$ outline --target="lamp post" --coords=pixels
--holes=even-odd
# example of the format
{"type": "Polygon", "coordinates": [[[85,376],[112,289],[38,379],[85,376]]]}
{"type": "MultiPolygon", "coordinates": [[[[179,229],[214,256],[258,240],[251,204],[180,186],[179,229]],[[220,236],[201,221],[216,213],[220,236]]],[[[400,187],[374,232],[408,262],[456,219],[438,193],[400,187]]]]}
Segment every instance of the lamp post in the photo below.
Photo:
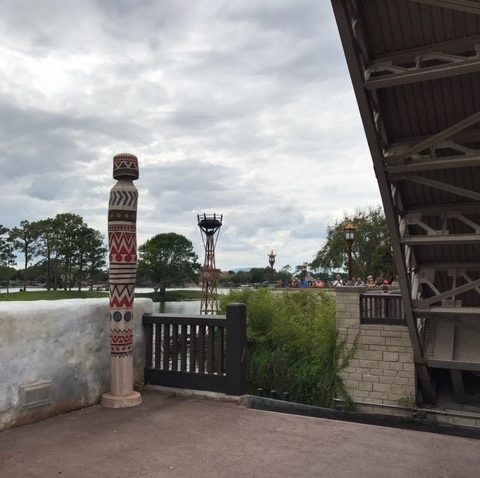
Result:
{"type": "Polygon", "coordinates": [[[345,240],[347,244],[348,258],[348,275],[349,281],[352,281],[352,250],[353,244],[355,240],[355,233],[356,227],[351,223],[353,222],[348,222],[344,229],[345,236],[345,240]]]}
{"type": "Polygon", "coordinates": [[[270,267],[270,282],[273,282],[273,273],[274,269],[273,269],[275,261],[276,253],[275,255],[272,249],[271,252],[268,256],[270,267]]]}

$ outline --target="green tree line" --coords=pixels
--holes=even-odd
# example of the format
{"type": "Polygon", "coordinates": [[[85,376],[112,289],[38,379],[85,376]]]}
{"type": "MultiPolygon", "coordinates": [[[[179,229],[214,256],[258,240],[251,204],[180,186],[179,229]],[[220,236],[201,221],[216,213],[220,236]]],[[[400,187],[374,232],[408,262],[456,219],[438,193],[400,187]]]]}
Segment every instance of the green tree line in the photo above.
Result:
{"type": "Polygon", "coordinates": [[[91,288],[96,280],[105,275],[103,270],[106,264],[106,249],[104,235],[99,231],[89,227],[80,215],[69,213],[61,213],[54,217],[32,222],[25,220],[21,221],[19,225],[10,229],[0,224],[0,265],[1,279],[8,286],[12,277],[16,272],[14,268],[18,254],[23,257],[22,272],[23,291],[32,278],[44,277],[47,290],[61,288],[70,290],[76,286],[80,288],[87,280],[91,288]]]}

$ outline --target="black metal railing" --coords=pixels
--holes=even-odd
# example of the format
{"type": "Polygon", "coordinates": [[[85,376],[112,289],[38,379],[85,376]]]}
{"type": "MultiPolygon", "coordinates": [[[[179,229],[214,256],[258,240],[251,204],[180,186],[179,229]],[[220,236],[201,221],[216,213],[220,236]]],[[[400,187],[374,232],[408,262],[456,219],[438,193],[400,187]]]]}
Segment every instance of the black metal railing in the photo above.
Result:
{"type": "Polygon", "coordinates": [[[406,325],[401,294],[381,293],[365,293],[360,295],[360,324],[366,324],[402,325],[406,325]]]}
{"type": "Polygon", "coordinates": [[[146,349],[145,383],[173,387],[215,391],[233,395],[243,395],[246,391],[246,306],[242,304],[229,304],[225,315],[210,316],[202,315],[156,314],[145,314],[142,321],[145,329],[146,349]]]}

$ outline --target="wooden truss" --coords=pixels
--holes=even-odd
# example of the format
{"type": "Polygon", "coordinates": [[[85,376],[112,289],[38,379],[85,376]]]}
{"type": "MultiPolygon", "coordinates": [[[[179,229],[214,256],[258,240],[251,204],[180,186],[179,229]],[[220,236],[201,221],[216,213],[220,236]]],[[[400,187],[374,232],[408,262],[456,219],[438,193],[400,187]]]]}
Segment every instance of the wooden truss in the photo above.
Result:
{"type": "MultiPolygon", "coordinates": [[[[386,132],[377,91],[382,88],[395,87],[399,85],[480,71],[480,36],[455,40],[397,52],[372,59],[362,30],[363,16],[362,2],[353,0],[332,0],[333,7],[370,149],[383,203],[402,292],[405,317],[409,329],[420,386],[427,401],[434,401],[434,395],[421,336],[421,328],[425,317],[434,317],[439,308],[441,314],[453,313],[457,316],[462,314],[462,295],[473,291],[480,294],[480,280],[471,274],[480,271],[479,262],[419,263],[415,253],[416,246],[436,247],[441,244],[480,244],[480,225],[474,217],[480,213],[480,192],[454,183],[451,179],[440,181],[429,176],[427,172],[480,166],[480,111],[431,136],[407,139],[400,143],[391,143],[386,132]],[[406,181],[455,195],[459,201],[446,204],[422,205],[405,208],[399,186],[406,181]],[[448,277],[449,288],[436,282],[436,276],[448,277]],[[451,230],[461,230],[462,234],[452,234],[451,230]]],[[[480,3],[466,0],[408,0],[444,8],[451,8],[469,13],[480,13],[480,3]]]]}
{"type": "Polygon", "coordinates": [[[452,76],[480,71],[480,37],[474,37],[467,40],[450,42],[442,44],[431,45],[427,48],[419,48],[402,51],[390,57],[381,57],[368,64],[364,74],[365,88],[370,89],[376,89],[414,83],[420,81],[432,80],[452,76]]]}

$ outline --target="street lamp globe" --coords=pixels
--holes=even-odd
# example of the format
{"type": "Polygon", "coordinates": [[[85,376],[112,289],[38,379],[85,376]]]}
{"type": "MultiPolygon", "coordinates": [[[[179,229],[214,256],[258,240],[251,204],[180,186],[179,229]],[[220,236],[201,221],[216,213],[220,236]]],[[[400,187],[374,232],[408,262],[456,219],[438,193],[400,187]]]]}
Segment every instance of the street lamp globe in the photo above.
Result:
{"type": "Polygon", "coordinates": [[[355,240],[355,232],[356,228],[350,220],[343,229],[345,234],[345,240],[347,244],[348,260],[348,271],[349,281],[352,281],[352,247],[355,240]]]}
{"type": "Polygon", "coordinates": [[[355,233],[356,227],[350,222],[348,222],[346,226],[344,228],[345,236],[345,240],[348,242],[354,242],[355,240],[355,233]]]}
{"type": "Polygon", "coordinates": [[[269,255],[268,254],[269,262],[269,263],[272,269],[274,269],[273,268],[275,261],[276,254],[274,254],[273,249],[269,255]]]}

